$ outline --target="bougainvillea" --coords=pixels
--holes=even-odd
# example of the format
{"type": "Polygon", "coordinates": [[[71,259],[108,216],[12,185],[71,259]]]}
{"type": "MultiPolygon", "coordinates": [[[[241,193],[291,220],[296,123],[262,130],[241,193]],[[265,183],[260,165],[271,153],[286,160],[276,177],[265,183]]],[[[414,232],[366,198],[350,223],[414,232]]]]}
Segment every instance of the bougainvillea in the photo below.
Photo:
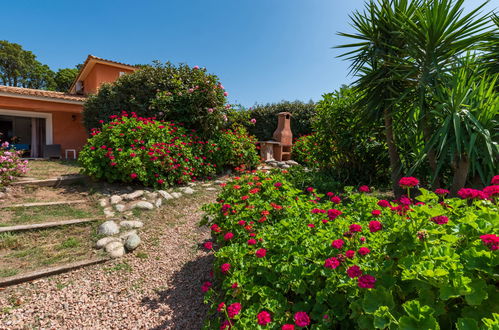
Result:
{"type": "Polygon", "coordinates": [[[28,171],[28,160],[22,160],[21,157],[23,151],[18,151],[11,149],[8,142],[3,142],[0,146],[0,187],[7,185],[15,179],[15,178],[24,174],[28,171]]]}
{"type": "MultiPolygon", "coordinates": [[[[203,221],[217,229],[211,233],[216,247],[213,278],[200,279],[200,288],[204,280],[212,280],[215,284],[206,292],[205,301],[211,305],[206,328],[218,328],[231,322],[232,328],[243,329],[263,328],[276,329],[292,329],[296,327],[308,327],[312,329],[396,328],[411,329],[464,329],[462,325],[471,324],[473,329],[484,329],[499,325],[498,316],[494,316],[499,294],[495,285],[499,260],[499,210],[494,198],[447,198],[445,194],[437,194],[421,188],[416,199],[407,196],[393,201],[379,200],[373,195],[355,191],[354,187],[347,187],[343,193],[322,195],[314,189],[295,188],[285,174],[275,172],[242,175],[225,185],[216,202],[204,207],[209,216],[203,221]],[[243,307],[233,318],[217,310],[221,303],[229,305],[237,303],[243,307]],[[341,203],[335,204],[329,199],[333,196],[341,196],[341,203]],[[372,211],[380,208],[384,210],[373,219],[372,211]],[[233,238],[227,241],[223,236],[232,232],[233,238]],[[257,184],[260,190],[250,194],[257,184]],[[242,201],[241,196],[251,197],[242,201]]],[[[481,195],[473,191],[470,196],[481,195]]]]}

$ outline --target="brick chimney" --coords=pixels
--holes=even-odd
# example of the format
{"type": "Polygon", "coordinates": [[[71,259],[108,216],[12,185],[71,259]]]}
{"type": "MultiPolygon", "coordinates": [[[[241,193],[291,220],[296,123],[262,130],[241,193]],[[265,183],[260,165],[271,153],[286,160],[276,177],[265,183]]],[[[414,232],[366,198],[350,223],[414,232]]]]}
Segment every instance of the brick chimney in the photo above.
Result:
{"type": "Polygon", "coordinates": [[[292,133],[290,123],[291,113],[287,112],[282,112],[277,115],[278,117],[278,125],[276,129],[273,134],[273,139],[278,142],[280,142],[282,146],[292,146],[292,133]]]}

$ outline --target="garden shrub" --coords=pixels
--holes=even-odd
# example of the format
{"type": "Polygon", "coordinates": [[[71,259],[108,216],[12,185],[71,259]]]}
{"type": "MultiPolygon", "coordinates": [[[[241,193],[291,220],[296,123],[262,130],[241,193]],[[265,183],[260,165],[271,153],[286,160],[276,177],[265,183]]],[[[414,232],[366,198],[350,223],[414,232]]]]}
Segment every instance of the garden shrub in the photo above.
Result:
{"type": "Polygon", "coordinates": [[[246,129],[242,126],[234,127],[236,128],[224,130],[215,135],[210,141],[211,143],[216,145],[217,149],[213,154],[213,162],[219,168],[225,167],[236,168],[243,166],[243,168],[253,168],[257,166],[260,160],[256,147],[256,139],[247,133],[246,129]]]}
{"type": "Polygon", "coordinates": [[[360,94],[353,89],[344,86],[338,91],[323,95],[323,99],[318,102],[316,108],[317,115],[313,118],[314,137],[317,148],[313,150],[313,157],[322,168],[335,174],[336,178],[346,184],[354,184],[362,182],[379,186],[386,185],[389,181],[389,165],[381,122],[367,122],[361,116],[355,105],[360,94]]]}
{"type": "Polygon", "coordinates": [[[92,129],[91,137],[80,153],[79,158],[84,173],[93,177],[111,182],[137,182],[146,186],[161,187],[184,183],[196,180],[200,178],[208,178],[226,167],[239,167],[252,168],[257,164],[258,158],[253,138],[246,135],[244,129],[223,131],[214,136],[212,140],[205,140],[198,136],[195,130],[190,130],[172,122],[155,120],[155,118],[143,118],[134,113],[129,114],[125,112],[120,116],[113,115],[110,122],[105,124],[99,129],[92,129]]]}
{"type": "Polygon", "coordinates": [[[318,151],[318,146],[315,140],[315,134],[310,134],[308,135],[301,136],[295,139],[293,144],[292,151],[292,159],[296,161],[302,165],[309,167],[319,167],[318,160],[316,159],[316,155],[318,151]]]}
{"type": "Polygon", "coordinates": [[[152,66],[145,66],[133,73],[122,76],[112,84],[105,84],[101,86],[97,94],[89,96],[85,104],[83,113],[85,126],[89,129],[101,126],[101,122],[106,122],[111,115],[119,115],[121,111],[133,112],[142,117],[154,117],[159,120],[172,121],[183,124],[185,128],[198,130],[204,135],[211,135],[223,127],[227,119],[225,106],[227,93],[216,75],[208,74],[205,69],[183,65],[175,66],[170,63],[162,64],[157,62],[152,66]]]}
{"type": "Polygon", "coordinates": [[[290,102],[288,101],[282,101],[282,102],[263,105],[257,105],[247,110],[249,117],[255,119],[257,124],[255,125],[247,125],[247,120],[242,123],[247,126],[249,133],[256,136],[259,141],[268,140],[272,138],[273,133],[277,127],[277,114],[281,112],[289,112],[292,114],[291,123],[291,128],[294,136],[300,136],[312,133],[311,120],[315,113],[315,104],[311,101],[307,103],[299,101],[290,102]]]}
{"type": "Polygon", "coordinates": [[[15,178],[24,174],[28,171],[28,161],[21,158],[23,151],[18,151],[11,149],[8,142],[3,142],[0,146],[0,187],[5,186],[12,182],[15,178]]]}
{"type": "MultiPolygon", "coordinates": [[[[204,243],[204,248],[215,252],[214,271],[201,286],[210,309],[205,328],[236,329],[292,329],[296,326],[317,329],[393,329],[489,329],[499,327],[497,277],[499,245],[499,211],[497,205],[499,194],[499,176],[483,191],[468,189],[461,192],[463,199],[447,198],[448,191],[440,190],[433,192],[421,188],[417,200],[408,195],[396,201],[380,200],[369,193],[370,187],[347,188],[343,194],[320,194],[312,187],[297,189],[287,179],[287,174],[252,173],[235,178],[224,187],[216,202],[205,206],[208,215],[203,222],[211,226],[213,240],[204,243]]],[[[399,184],[412,195],[418,182],[416,178],[405,178],[399,184]]]]}

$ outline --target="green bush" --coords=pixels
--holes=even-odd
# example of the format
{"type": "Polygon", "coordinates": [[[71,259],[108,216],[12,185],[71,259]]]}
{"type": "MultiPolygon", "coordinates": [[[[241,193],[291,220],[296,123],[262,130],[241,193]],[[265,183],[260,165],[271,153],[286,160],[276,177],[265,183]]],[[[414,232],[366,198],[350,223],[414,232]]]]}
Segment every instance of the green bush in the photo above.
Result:
{"type": "Polygon", "coordinates": [[[237,167],[252,168],[259,162],[253,138],[247,135],[245,129],[229,130],[219,132],[210,140],[205,140],[196,135],[195,130],[189,130],[174,123],[139,117],[133,113],[129,115],[124,112],[121,116],[113,115],[110,122],[103,125],[102,129],[93,129],[89,140],[80,153],[79,160],[83,168],[83,172],[93,177],[111,182],[137,182],[146,186],[161,187],[184,183],[211,176],[227,167],[237,167]]]}
{"type": "Polygon", "coordinates": [[[300,136],[312,133],[311,123],[311,119],[315,114],[315,105],[313,102],[305,103],[298,101],[291,102],[287,101],[282,101],[282,102],[256,106],[247,110],[249,117],[256,120],[256,125],[248,125],[248,121],[244,121],[243,123],[248,129],[249,133],[256,136],[259,141],[268,140],[272,138],[273,133],[277,127],[277,114],[281,112],[289,112],[292,114],[291,123],[291,128],[294,136],[300,136]]]}
{"type": "Polygon", "coordinates": [[[204,135],[212,135],[225,125],[227,119],[225,103],[227,94],[216,75],[208,74],[205,69],[183,65],[175,66],[169,63],[164,64],[157,63],[153,66],[145,66],[131,74],[123,75],[114,83],[101,86],[98,93],[90,96],[85,104],[83,113],[85,126],[89,129],[98,127],[112,115],[119,115],[120,111],[135,112],[138,116],[147,117],[153,117],[159,120],[172,121],[183,124],[185,128],[198,130],[204,135]]]}
{"type": "MultiPolygon", "coordinates": [[[[264,323],[268,329],[281,329],[285,324],[316,329],[490,329],[499,326],[497,280],[499,257],[497,186],[489,190],[488,200],[445,198],[446,192],[435,193],[422,189],[416,200],[406,197],[394,202],[379,200],[371,194],[354,192],[351,187],[340,196],[318,194],[314,188],[296,189],[283,174],[257,174],[240,176],[227,184],[215,203],[204,206],[208,214],[204,223],[211,225],[213,241],[205,243],[204,247],[215,252],[214,276],[201,287],[206,292],[205,301],[211,306],[205,328],[259,329],[264,323]]],[[[474,192],[475,197],[483,196],[483,192],[474,192]]],[[[360,190],[369,191],[364,185],[360,190]]]]}
{"type": "Polygon", "coordinates": [[[215,153],[214,151],[213,163],[217,165],[218,168],[226,167],[233,168],[238,168],[242,166],[244,168],[254,168],[258,164],[260,159],[255,145],[256,141],[254,137],[249,135],[244,127],[240,126],[232,129],[223,130],[214,137],[210,142],[217,146],[215,153]]]}
{"type": "Polygon", "coordinates": [[[359,95],[355,90],[344,87],[339,91],[324,95],[322,100],[317,103],[316,109],[317,115],[313,118],[314,138],[315,142],[311,157],[325,170],[332,172],[338,180],[346,184],[354,184],[361,182],[378,185],[383,185],[389,183],[389,164],[386,149],[386,145],[383,141],[383,134],[381,122],[365,122],[365,119],[360,117],[355,105],[359,95]]]}
{"type": "Polygon", "coordinates": [[[292,159],[307,167],[319,167],[318,161],[316,159],[316,155],[318,151],[318,146],[315,140],[315,134],[308,134],[295,139],[292,149],[292,159]]]}

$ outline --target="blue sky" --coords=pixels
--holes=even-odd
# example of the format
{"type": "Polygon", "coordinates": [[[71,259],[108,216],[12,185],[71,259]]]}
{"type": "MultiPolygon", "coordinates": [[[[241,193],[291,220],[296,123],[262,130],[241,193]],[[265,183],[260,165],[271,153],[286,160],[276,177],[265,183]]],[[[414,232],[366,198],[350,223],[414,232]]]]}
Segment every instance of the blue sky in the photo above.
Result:
{"type": "MultiPolygon", "coordinates": [[[[155,1],[103,0],[70,1],[64,0],[31,1],[15,0],[2,3],[2,31],[0,38],[23,45],[25,49],[33,51],[41,62],[47,64],[54,70],[65,67],[71,67],[83,61],[88,54],[131,64],[149,63],[153,60],[168,61],[206,67],[209,72],[217,74],[229,93],[229,102],[251,106],[255,103],[276,102],[282,100],[319,100],[322,94],[331,91],[353,80],[348,75],[348,63],[335,57],[341,52],[331,47],[347,41],[335,34],[339,31],[350,31],[348,14],[363,7],[364,0],[170,0],[155,1]]],[[[480,4],[482,0],[465,0],[466,6],[470,8],[480,4]]],[[[499,0],[494,0],[488,5],[489,9],[499,7],[499,0]]]]}

